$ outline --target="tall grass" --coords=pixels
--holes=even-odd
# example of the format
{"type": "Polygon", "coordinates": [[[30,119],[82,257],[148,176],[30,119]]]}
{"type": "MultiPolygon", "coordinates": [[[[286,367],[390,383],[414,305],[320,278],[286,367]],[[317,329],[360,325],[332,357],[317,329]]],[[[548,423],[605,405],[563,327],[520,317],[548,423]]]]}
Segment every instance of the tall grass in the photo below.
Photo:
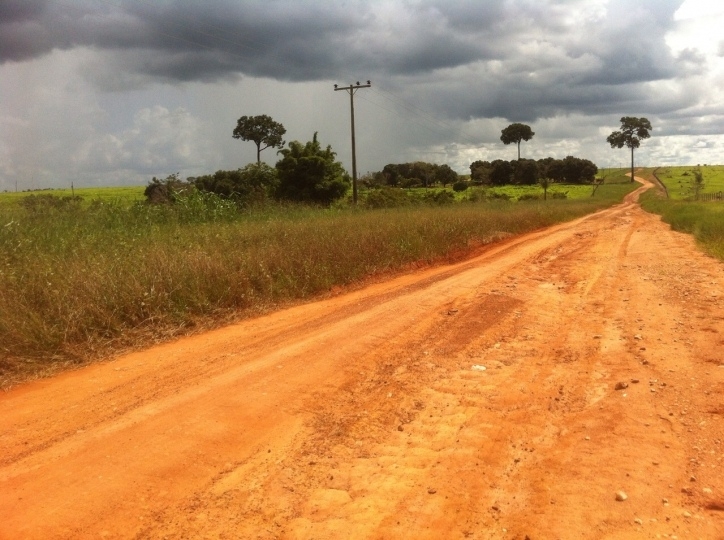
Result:
{"type": "Polygon", "coordinates": [[[675,230],[692,234],[705,251],[724,262],[724,202],[707,202],[701,203],[678,200],[664,199],[661,195],[654,192],[646,192],[641,199],[642,207],[646,210],[661,215],[663,220],[675,230]]]}
{"type": "Polygon", "coordinates": [[[416,262],[431,263],[463,254],[503,233],[517,234],[567,220],[618,202],[632,186],[603,186],[593,199],[519,203],[462,203],[441,207],[412,207],[392,210],[330,209],[268,206],[242,213],[232,204],[211,196],[196,195],[174,206],[124,205],[117,202],[40,207],[4,206],[0,218],[0,385],[45,369],[50,365],[89,361],[117,350],[135,347],[323,293],[334,286],[349,285],[367,276],[394,271],[416,262]]]}

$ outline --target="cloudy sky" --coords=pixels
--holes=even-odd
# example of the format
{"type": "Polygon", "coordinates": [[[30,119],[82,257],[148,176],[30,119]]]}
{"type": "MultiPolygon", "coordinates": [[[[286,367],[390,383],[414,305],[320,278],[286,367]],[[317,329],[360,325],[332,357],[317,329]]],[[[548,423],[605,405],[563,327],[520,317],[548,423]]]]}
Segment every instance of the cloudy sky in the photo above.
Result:
{"type": "MultiPolygon", "coordinates": [[[[255,144],[231,138],[239,116],[268,114],[287,128],[286,140],[309,141],[316,130],[322,143],[331,145],[347,168],[351,169],[349,95],[332,87],[371,79],[373,87],[355,92],[358,172],[379,171],[385,164],[419,160],[448,164],[461,173],[476,159],[515,159],[516,148],[500,143],[500,130],[512,122],[528,123],[537,135],[521,148],[524,158],[583,156],[603,167],[626,165],[627,150],[610,149],[604,138],[619,126],[620,116],[646,116],[655,127],[636,155],[642,165],[724,163],[724,3],[714,0],[1,0],[0,5],[0,189],[109,185],[145,185],[151,177],[178,172],[185,176],[241,167],[255,159],[255,144]]],[[[273,166],[279,157],[269,148],[261,157],[273,166]]]]}

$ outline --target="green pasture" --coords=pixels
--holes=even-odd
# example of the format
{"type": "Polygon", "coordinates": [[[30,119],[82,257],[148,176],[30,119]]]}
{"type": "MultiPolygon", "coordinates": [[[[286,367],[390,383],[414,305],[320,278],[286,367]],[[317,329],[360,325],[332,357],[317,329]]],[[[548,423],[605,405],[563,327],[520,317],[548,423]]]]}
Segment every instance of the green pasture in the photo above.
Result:
{"type": "Polygon", "coordinates": [[[684,200],[692,198],[694,194],[693,188],[694,172],[698,170],[702,173],[704,181],[703,187],[701,191],[702,194],[711,193],[724,192],[724,166],[718,165],[704,165],[700,166],[690,166],[662,167],[656,170],[656,175],[659,179],[666,187],[671,199],[680,200],[684,200]]]}
{"type": "Polygon", "coordinates": [[[17,201],[31,195],[39,196],[44,195],[51,195],[57,197],[71,197],[73,194],[78,197],[81,197],[84,203],[98,200],[106,202],[115,201],[122,203],[130,203],[144,199],[144,194],[145,186],[126,186],[124,187],[101,187],[66,189],[50,189],[34,190],[18,192],[0,192],[0,204],[17,201]]]}

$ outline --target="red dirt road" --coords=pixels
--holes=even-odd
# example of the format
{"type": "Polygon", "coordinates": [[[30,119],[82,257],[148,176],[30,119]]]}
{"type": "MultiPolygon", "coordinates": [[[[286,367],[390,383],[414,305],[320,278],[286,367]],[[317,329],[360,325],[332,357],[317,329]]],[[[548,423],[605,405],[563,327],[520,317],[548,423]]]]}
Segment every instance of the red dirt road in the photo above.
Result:
{"type": "Polygon", "coordinates": [[[348,294],[286,310],[49,379],[30,383],[0,394],[0,538],[236,538],[333,539],[356,538],[477,539],[724,538],[724,265],[696,251],[692,238],[671,231],[657,217],[643,212],[631,197],[625,204],[572,222],[504,242],[463,263],[416,272],[348,294]]]}

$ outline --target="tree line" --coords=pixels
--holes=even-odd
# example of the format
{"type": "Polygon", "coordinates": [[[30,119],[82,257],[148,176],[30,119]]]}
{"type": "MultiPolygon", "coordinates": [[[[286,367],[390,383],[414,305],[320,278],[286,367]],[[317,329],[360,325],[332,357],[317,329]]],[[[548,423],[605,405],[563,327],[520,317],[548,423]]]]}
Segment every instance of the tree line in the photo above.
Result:
{"type": "MultiPolygon", "coordinates": [[[[240,117],[231,137],[252,142],[257,146],[257,162],[235,171],[218,171],[212,174],[189,178],[184,183],[176,173],[163,180],[154,177],[146,188],[146,198],[152,202],[169,202],[180,194],[195,190],[211,193],[243,203],[258,203],[270,198],[281,200],[328,205],[345,196],[351,184],[351,178],[330,146],[323,147],[315,134],[307,144],[292,140],[285,149],[285,127],[266,115],[240,117]],[[274,167],[261,162],[260,153],[267,148],[277,148],[281,157],[274,167]]],[[[598,169],[590,160],[568,156],[564,159],[546,158],[537,160],[520,158],[520,142],[531,140],[535,134],[529,126],[515,122],[502,130],[500,139],[505,145],[517,143],[518,160],[475,161],[470,166],[470,184],[497,186],[509,184],[528,185],[540,184],[545,190],[553,182],[574,184],[593,183],[598,169]]],[[[450,166],[418,162],[386,165],[381,171],[366,175],[362,181],[369,187],[429,187],[435,185],[452,185],[454,190],[463,190],[468,186],[450,166]]],[[[640,140],[649,137],[650,123],[646,118],[622,117],[622,129],[613,133],[607,139],[611,147],[631,147],[633,181],[633,149],[640,147],[640,140]]]]}

